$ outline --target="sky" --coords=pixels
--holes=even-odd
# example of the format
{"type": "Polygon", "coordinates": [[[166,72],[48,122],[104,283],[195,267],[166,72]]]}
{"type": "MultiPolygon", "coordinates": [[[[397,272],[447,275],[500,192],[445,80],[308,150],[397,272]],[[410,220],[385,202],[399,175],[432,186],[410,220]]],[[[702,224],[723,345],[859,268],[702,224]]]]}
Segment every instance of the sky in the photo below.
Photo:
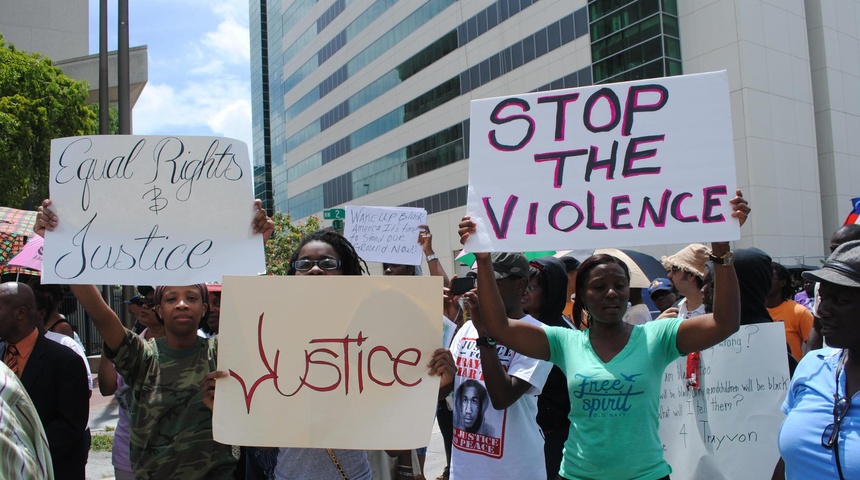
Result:
{"type": "MultiPolygon", "coordinates": [[[[249,24],[247,0],[148,0],[129,2],[129,43],[131,47],[148,45],[148,82],[133,110],[133,134],[215,135],[237,138],[252,146],[251,117],[249,24]]],[[[99,0],[89,0],[90,34],[89,49],[91,54],[98,53],[99,0]]],[[[117,49],[117,2],[110,0],[109,5],[109,50],[117,49]]]]}

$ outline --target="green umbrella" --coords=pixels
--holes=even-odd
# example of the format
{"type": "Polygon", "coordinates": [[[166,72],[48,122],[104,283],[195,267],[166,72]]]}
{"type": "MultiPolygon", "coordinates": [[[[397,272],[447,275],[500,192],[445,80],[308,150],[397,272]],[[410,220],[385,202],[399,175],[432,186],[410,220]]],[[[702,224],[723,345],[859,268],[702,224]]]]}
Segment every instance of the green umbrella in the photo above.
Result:
{"type": "MultiPolygon", "coordinates": [[[[543,257],[552,256],[556,254],[556,251],[537,251],[533,252],[523,252],[527,259],[530,260],[543,257]]],[[[475,263],[476,259],[473,253],[467,253],[466,254],[456,259],[459,262],[466,266],[471,267],[475,263]]]]}

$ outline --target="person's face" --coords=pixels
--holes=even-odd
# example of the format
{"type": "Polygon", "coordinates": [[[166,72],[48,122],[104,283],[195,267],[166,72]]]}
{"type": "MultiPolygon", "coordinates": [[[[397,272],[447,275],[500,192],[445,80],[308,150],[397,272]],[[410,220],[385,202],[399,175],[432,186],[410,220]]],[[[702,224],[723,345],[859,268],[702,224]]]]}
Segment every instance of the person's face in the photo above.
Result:
{"type": "Polygon", "coordinates": [[[19,306],[17,307],[13,306],[9,296],[0,294],[0,338],[8,339],[14,337],[18,329],[19,318],[22,314],[22,310],[24,307],[19,306]]]}
{"type": "Polygon", "coordinates": [[[538,275],[532,275],[521,299],[521,305],[524,311],[534,316],[538,315],[542,308],[543,290],[538,279],[538,275]]]}
{"type": "Polygon", "coordinates": [[[214,292],[209,294],[209,316],[207,319],[208,328],[217,334],[219,328],[220,316],[220,302],[221,292],[214,292]]]}
{"type": "Polygon", "coordinates": [[[139,322],[146,327],[151,327],[158,324],[158,322],[155,316],[154,292],[150,292],[145,297],[145,304],[141,306],[137,317],[139,322]]]}
{"type": "Polygon", "coordinates": [[[827,282],[822,282],[819,291],[820,299],[817,310],[821,325],[821,334],[825,337],[828,345],[838,348],[848,348],[855,349],[860,347],[860,322],[857,318],[857,313],[860,309],[860,288],[854,288],[841,286],[827,282]]]}
{"type": "Polygon", "coordinates": [[[384,275],[401,276],[411,276],[415,274],[414,266],[409,265],[393,264],[384,264],[384,275]]]}
{"type": "MultiPolygon", "coordinates": [[[[304,245],[300,251],[297,259],[321,260],[325,258],[330,258],[340,261],[341,259],[333,247],[327,243],[320,241],[311,241],[304,245]]],[[[296,271],[294,275],[343,275],[342,267],[332,270],[324,270],[315,264],[310,270],[304,271],[296,271]]]]}
{"type": "Polygon", "coordinates": [[[140,311],[142,307],[139,305],[135,303],[129,303],[128,306],[128,310],[129,312],[136,320],[140,318],[140,311]]]}
{"type": "Polygon", "coordinates": [[[654,292],[651,296],[651,300],[655,305],[661,312],[673,306],[673,305],[677,299],[676,295],[670,290],[660,290],[654,292]]]}
{"type": "Polygon", "coordinates": [[[699,290],[699,288],[694,275],[677,267],[672,267],[667,274],[667,278],[669,278],[672,284],[673,291],[682,295],[689,296],[693,293],[699,290]]]}
{"type": "Polygon", "coordinates": [[[476,387],[469,386],[464,388],[460,400],[461,404],[462,418],[463,424],[465,428],[470,428],[474,425],[480,414],[482,407],[482,403],[476,387]]]}
{"type": "Polygon", "coordinates": [[[805,291],[807,294],[807,296],[811,298],[814,294],[814,290],[815,282],[813,282],[809,280],[804,279],[803,282],[803,287],[805,291]]]}
{"type": "Polygon", "coordinates": [[[774,295],[779,293],[785,284],[785,280],[779,278],[776,270],[773,270],[773,274],[771,287],[769,291],[769,295],[774,295]]]}
{"type": "Polygon", "coordinates": [[[160,304],[156,306],[156,313],[164,320],[165,328],[178,335],[186,335],[190,332],[196,334],[200,320],[206,312],[206,305],[203,301],[199,289],[193,285],[187,286],[169,286],[165,288],[160,304]]]}
{"type": "Polygon", "coordinates": [[[506,309],[509,312],[520,303],[527,284],[527,280],[521,277],[512,275],[496,281],[500,294],[506,309]]]}
{"type": "Polygon", "coordinates": [[[591,271],[585,285],[585,305],[588,309],[591,318],[600,323],[610,324],[622,321],[629,298],[629,282],[621,266],[613,263],[599,265],[591,271]]]}

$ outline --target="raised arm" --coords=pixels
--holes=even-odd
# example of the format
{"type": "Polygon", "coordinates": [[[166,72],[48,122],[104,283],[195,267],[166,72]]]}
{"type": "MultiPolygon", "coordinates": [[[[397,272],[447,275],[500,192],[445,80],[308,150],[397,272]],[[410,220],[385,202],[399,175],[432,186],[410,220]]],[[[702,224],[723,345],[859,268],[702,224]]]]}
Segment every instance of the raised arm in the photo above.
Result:
{"type": "Polygon", "coordinates": [[[431,276],[438,276],[442,277],[443,283],[443,287],[449,287],[449,278],[444,269],[440,260],[436,256],[432,246],[432,234],[427,225],[419,225],[419,236],[418,241],[421,246],[427,262],[429,272],[431,276]]]}
{"type": "MultiPolygon", "coordinates": [[[[101,335],[105,343],[113,352],[117,351],[121,344],[125,335],[125,329],[116,313],[106,303],[94,285],[71,285],[70,289],[92,320],[94,325],[101,335]]],[[[50,208],[52,201],[46,198],[39,208],[34,229],[37,234],[44,236],[46,230],[50,231],[55,228],[59,220],[50,208]]]]}
{"type": "MultiPolygon", "coordinates": [[[[508,319],[506,311],[493,272],[492,262],[488,253],[475,253],[478,267],[478,286],[477,291],[481,303],[480,308],[482,324],[489,336],[506,346],[523,355],[543,360],[548,360],[550,356],[549,344],[545,333],[541,327],[524,322],[508,319]]],[[[469,235],[475,232],[475,224],[468,216],[463,218],[459,225],[459,232],[462,244],[466,241],[469,235]]]]}
{"type": "MultiPolygon", "coordinates": [[[[694,317],[681,323],[678,331],[676,343],[679,350],[682,354],[703,350],[709,348],[723,340],[737,331],[740,323],[740,297],[737,277],[734,267],[730,265],[723,265],[715,260],[714,265],[714,300],[713,313],[694,317]]],[[[743,199],[741,191],[737,189],[737,195],[731,202],[733,209],[733,215],[743,226],[751,210],[747,201],[743,199]]],[[[730,250],[729,242],[713,242],[712,247],[712,256],[722,259],[730,250]]]]}

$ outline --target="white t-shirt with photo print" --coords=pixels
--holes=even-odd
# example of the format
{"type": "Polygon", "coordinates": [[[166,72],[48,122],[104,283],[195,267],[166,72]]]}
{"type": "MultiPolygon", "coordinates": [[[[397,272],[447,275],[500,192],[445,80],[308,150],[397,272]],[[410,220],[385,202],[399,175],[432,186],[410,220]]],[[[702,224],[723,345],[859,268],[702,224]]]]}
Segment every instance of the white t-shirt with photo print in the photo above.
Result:
{"type": "MultiPolygon", "coordinates": [[[[550,363],[521,355],[500,344],[496,348],[501,364],[508,374],[529,383],[532,387],[512,405],[504,410],[495,410],[489,399],[484,382],[479,349],[476,343],[479,334],[471,322],[467,322],[458,332],[450,347],[457,366],[457,373],[454,384],[454,427],[450,474],[452,480],[483,478],[504,479],[546,479],[543,449],[544,438],[536,422],[537,400],[552,367],[550,363]]],[[[540,322],[528,315],[520,320],[540,326],[540,322]]]]}

